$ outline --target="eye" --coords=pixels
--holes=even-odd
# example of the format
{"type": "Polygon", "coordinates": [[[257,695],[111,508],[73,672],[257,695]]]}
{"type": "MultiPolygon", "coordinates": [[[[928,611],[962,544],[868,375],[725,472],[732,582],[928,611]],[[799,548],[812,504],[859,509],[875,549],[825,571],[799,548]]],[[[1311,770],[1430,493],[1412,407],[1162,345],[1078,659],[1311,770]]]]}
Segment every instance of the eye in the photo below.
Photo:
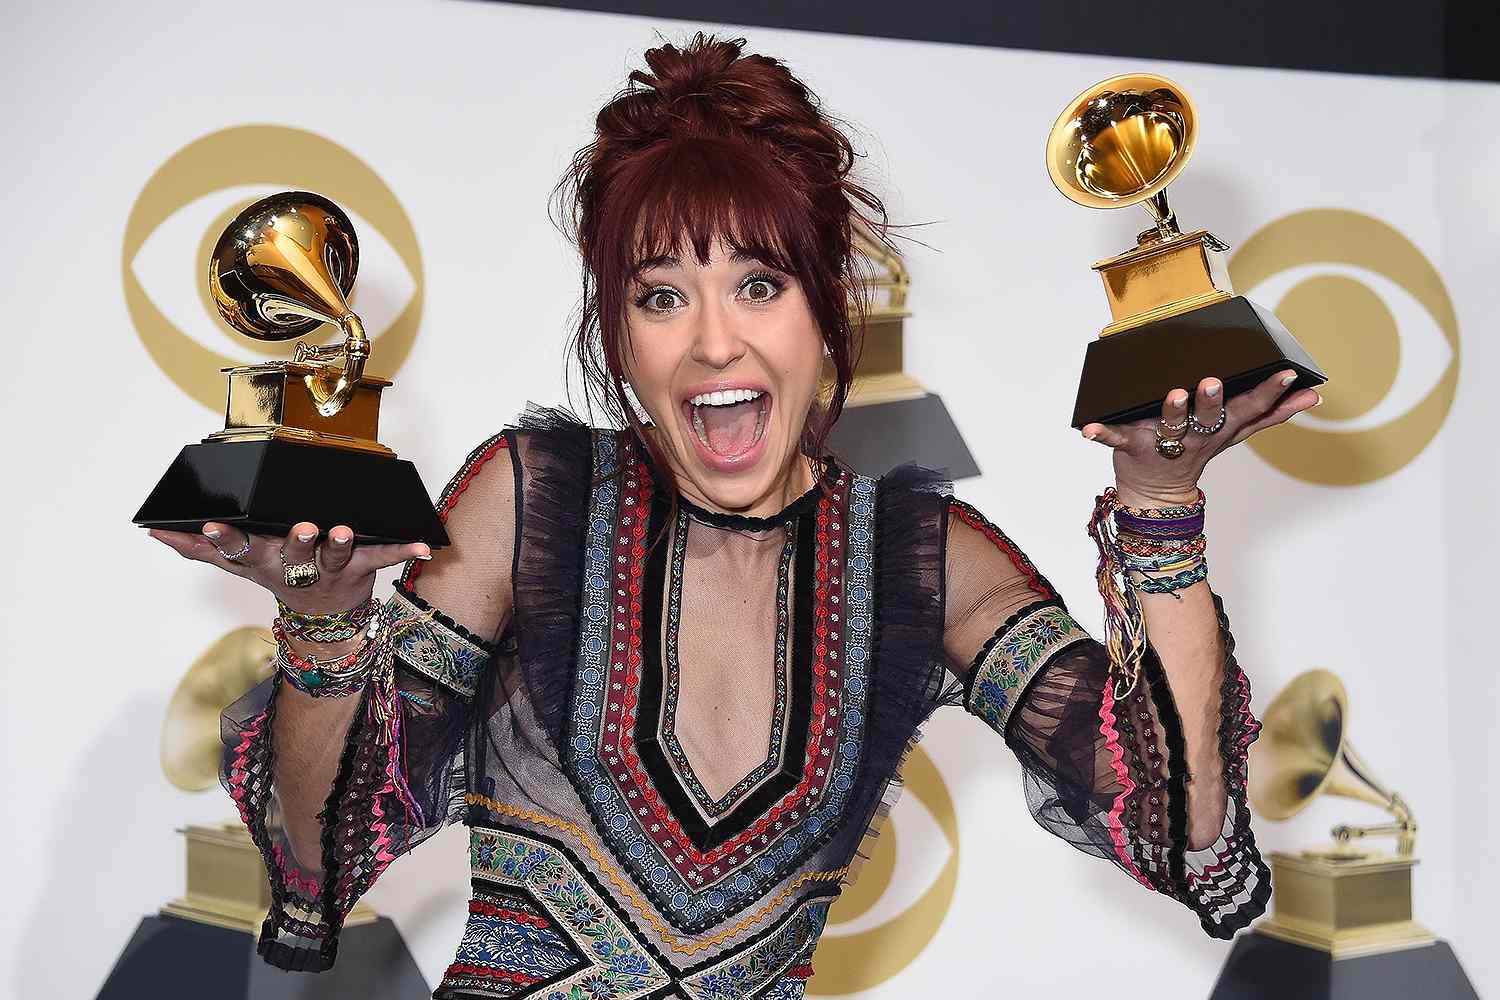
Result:
{"type": "Polygon", "coordinates": [[[891,980],[915,960],[937,934],[956,892],[959,858],[958,826],[953,801],[938,768],[922,746],[915,747],[901,771],[905,790],[874,843],[872,853],[864,869],[829,911],[827,927],[812,962],[818,973],[807,987],[808,996],[858,994],[891,980]]]}
{"type": "Polygon", "coordinates": [[[752,274],[745,279],[741,286],[741,293],[748,300],[757,304],[768,302],[775,298],[785,286],[785,281],[769,274],[752,274]]]}
{"type": "Polygon", "coordinates": [[[1352,211],[1323,209],[1304,212],[1278,220],[1250,238],[1230,260],[1230,275],[1236,290],[1271,308],[1329,375],[1323,406],[1248,442],[1257,454],[1288,475],[1327,485],[1357,485],[1389,475],[1413,460],[1439,432],[1452,401],[1460,364],[1460,341],[1455,314],[1440,275],[1416,245],[1384,221],[1352,211]]]}
{"type": "Polygon", "coordinates": [[[673,311],[685,304],[685,299],[674,289],[664,286],[656,286],[639,295],[636,301],[636,306],[649,312],[664,313],[673,311]]]}

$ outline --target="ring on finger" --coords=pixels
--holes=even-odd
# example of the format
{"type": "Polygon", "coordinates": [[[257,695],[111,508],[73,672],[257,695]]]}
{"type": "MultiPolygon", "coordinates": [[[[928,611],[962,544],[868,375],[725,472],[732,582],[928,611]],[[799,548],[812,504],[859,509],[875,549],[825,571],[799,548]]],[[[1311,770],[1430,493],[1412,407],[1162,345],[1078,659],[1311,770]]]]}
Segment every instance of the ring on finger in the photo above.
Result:
{"type": "Polygon", "coordinates": [[[292,564],[288,564],[285,557],[284,549],[279,552],[279,556],[284,569],[284,582],[289,587],[298,588],[310,586],[318,581],[320,574],[317,564],[318,547],[315,546],[312,558],[304,562],[292,564]]]}
{"type": "Polygon", "coordinates": [[[1163,458],[1174,460],[1181,457],[1186,452],[1181,437],[1171,437],[1163,434],[1159,426],[1157,432],[1156,450],[1163,458]]]}
{"type": "Polygon", "coordinates": [[[249,552],[251,548],[251,543],[250,539],[247,535],[243,540],[243,545],[238,551],[231,553],[225,551],[215,546],[215,549],[221,557],[230,562],[239,563],[249,552]]]}
{"type": "Polygon", "coordinates": [[[1190,414],[1187,420],[1188,428],[1192,431],[1204,435],[1214,435],[1225,426],[1227,419],[1227,407],[1221,402],[1220,412],[1215,422],[1210,426],[1206,426],[1196,419],[1196,414],[1190,414]]]}
{"type": "Polygon", "coordinates": [[[1178,434],[1186,430],[1189,425],[1190,417],[1184,417],[1182,420],[1174,424],[1167,422],[1164,418],[1157,421],[1158,431],[1158,437],[1162,436],[1163,432],[1167,434],[1178,434]]]}

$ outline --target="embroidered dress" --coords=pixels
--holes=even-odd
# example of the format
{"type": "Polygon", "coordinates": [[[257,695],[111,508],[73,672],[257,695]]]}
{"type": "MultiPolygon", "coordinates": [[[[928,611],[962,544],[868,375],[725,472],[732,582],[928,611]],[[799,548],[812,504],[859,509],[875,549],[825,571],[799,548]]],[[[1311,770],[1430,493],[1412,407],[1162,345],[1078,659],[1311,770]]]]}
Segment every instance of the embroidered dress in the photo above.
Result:
{"type": "Polygon", "coordinates": [[[1244,783],[1246,749],[1258,729],[1223,618],[1220,745],[1226,806],[1222,837],[1201,851],[1187,848],[1185,743],[1162,668],[1149,647],[1138,688],[1115,703],[1104,648],[1081,630],[1049,584],[1007,537],[928,474],[906,466],[877,481],[825,459],[821,482],[772,518],[742,518],[706,511],[665,492],[639,442],[626,433],[588,429],[540,410],[474,450],[437,505],[455,544],[430,565],[409,564],[387,606],[401,626],[388,663],[400,726],[379,725],[370,690],[359,695],[347,728],[331,734],[342,761],[318,822],[322,843],[296,856],[276,787],[275,712],[281,681],[268,681],[225,712],[225,782],[269,865],[273,901],[258,950],[278,967],[316,971],[334,964],[343,917],[389,863],[450,821],[469,826],[473,893],[466,932],[434,997],[800,998],[830,905],[854,875],[895,794],[894,776],[922,724],[939,705],[959,703],[1001,735],[1023,765],[1031,812],[1048,830],[1195,910],[1207,932],[1225,938],[1261,912],[1271,887],[1248,825],[1244,783]]]}

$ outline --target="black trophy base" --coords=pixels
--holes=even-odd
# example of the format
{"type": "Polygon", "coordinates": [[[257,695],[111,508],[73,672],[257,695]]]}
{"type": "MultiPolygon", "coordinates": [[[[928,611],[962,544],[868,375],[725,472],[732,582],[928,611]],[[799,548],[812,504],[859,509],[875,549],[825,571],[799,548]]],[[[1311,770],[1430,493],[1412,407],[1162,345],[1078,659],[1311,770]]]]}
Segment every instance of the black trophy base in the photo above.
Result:
{"type": "Polygon", "coordinates": [[[322,973],[289,973],[266,964],[256,953],[254,934],[159,914],[143,919],[97,996],[97,1000],[346,1000],[424,1000],[432,994],[394,924],[387,918],[343,929],[334,968],[322,973]]]}
{"type": "Polygon", "coordinates": [[[1214,376],[1225,382],[1227,399],[1247,391],[1281,370],[1293,370],[1299,376],[1287,392],[1323,384],[1328,378],[1272,312],[1239,295],[1223,301],[1095,340],[1087,349],[1071,426],[1080,428],[1091,421],[1108,424],[1158,417],[1167,394],[1177,387],[1192,391],[1203,378],[1214,376]]]}
{"type": "Polygon", "coordinates": [[[898,464],[909,461],[945,471],[950,478],[957,480],[979,475],[977,464],[940,397],[930,393],[918,398],[846,407],[829,436],[828,446],[848,466],[865,475],[880,476],[898,464]]]}
{"type": "Polygon", "coordinates": [[[184,447],[135,516],[134,523],[149,528],[198,532],[206,521],[224,522],[249,533],[284,536],[300,520],[317,524],[323,537],[335,525],[345,524],[354,530],[357,543],[425,542],[434,549],[449,544],[447,533],[412,462],[390,456],[274,440],[266,441],[209,441],[184,447]]]}
{"type": "Polygon", "coordinates": [[[1335,960],[1329,953],[1252,932],[1238,936],[1209,1000],[1381,1000],[1478,1000],[1478,995],[1449,945],[1443,941],[1419,947],[1335,960]]]}

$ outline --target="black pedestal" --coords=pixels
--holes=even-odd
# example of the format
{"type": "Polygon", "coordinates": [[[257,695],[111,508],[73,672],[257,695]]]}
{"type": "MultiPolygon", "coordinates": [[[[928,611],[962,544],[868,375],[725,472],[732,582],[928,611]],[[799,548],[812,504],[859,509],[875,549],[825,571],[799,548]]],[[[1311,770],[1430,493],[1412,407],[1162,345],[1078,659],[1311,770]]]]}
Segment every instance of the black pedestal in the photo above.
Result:
{"type": "Polygon", "coordinates": [[[1327,377],[1271,311],[1238,296],[1230,299],[1095,340],[1088,346],[1071,425],[1077,429],[1090,422],[1117,423],[1158,416],[1167,394],[1177,387],[1192,392],[1204,377],[1219,377],[1226,385],[1226,399],[1247,391],[1281,370],[1296,370],[1298,378],[1287,392],[1326,383],[1327,377]]]}
{"type": "Polygon", "coordinates": [[[1209,1000],[1433,1000],[1478,1000],[1478,996],[1449,945],[1443,941],[1427,946],[1372,955],[1334,960],[1328,953],[1275,939],[1255,932],[1238,936],[1209,1000]]]}
{"type": "Polygon", "coordinates": [[[911,461],[946,472],[950,478],[956,480],[978,475],[980,470],[940,397],[931,393],[915,399],[847,407],[830,433],[828,447],[855,471],[878,477],[900,463],[911,461]]]}
{"type": "Polygon", "coordinates": [[[448,537],[413,463],[385,455],[272,440],[268,441],[210,441],[184,447],[136,515],[133,522],[144,527],[196,532],[209,520],[230,524],[246,532],[284,536],[295,522],[306,520],[317,524],[323,537],[336,524],[351,526],[359,543],[427,542],[433,548],[449,545],[448,537]]]}
{"type": "Polygon", "coordinates": [[[96,1000],[344,1000],[425,1000],[432,994],[393,923],[387,918],[343,929],[335,968],[318,974],[287,972],[268,965],[255,953],[255,935],[170,916],[158,915],[144,918],[100,991],[96,1000]]]}

